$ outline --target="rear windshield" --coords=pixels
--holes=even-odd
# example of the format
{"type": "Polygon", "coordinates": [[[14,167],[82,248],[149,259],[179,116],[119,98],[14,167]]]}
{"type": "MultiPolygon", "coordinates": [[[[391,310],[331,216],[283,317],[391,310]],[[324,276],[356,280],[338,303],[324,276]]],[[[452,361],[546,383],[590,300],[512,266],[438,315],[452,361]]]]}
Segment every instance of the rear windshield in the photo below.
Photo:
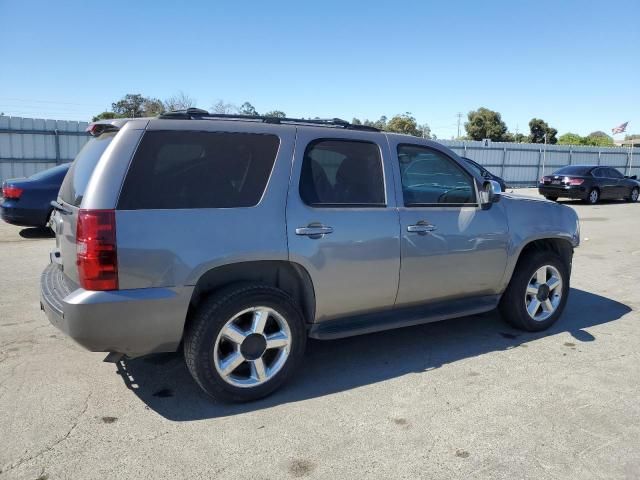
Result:
{"type": "Polygon", "coordinates": [[[594,167],[590,166],[566,166],[554,172],[554,174],[567,175],[577,175],[582,176],[587,175],[587,173],[594,167]]]}
{"type": "Polygon", "coordinates": [[[276,158],[280,140],[276,135],[219,132],[165,131],[148,131],[144,135],[135,155],[124,183],[118,206],[122,210],[250,207],[256,205],[261,199],[276,158]]]}
{"type": "Polygon", "coordinates": [[[107,147],[116,134],[116,132],[104,134],[87,142],[78,154],[75,159],[61,186],[60,192],[60,196],[63,201],[74,206],[80,206],[92,173],[100,158],[107,147]]]}

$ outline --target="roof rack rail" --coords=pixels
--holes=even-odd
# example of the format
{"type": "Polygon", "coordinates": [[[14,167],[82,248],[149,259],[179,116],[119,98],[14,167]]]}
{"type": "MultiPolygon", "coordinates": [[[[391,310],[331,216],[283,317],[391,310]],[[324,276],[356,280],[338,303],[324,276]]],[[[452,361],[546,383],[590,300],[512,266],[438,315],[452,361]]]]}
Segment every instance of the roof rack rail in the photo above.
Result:
{"type": "Polygon", "coordinates": [[[183,110],[179,110],[163,113],[157,117],[161,119],[222,119],[240,121],[251,121],[275,124],[297,124],[321,126],[334,127],[338,127],[348,129],[380,132],[378,128],[366,125],[356,125],[339,118],[325,119],[304,119],[284,117],[272,117],[257,115],[227,114],[212,114],[205,110],[196,108],[190,108],[183,110]]]}

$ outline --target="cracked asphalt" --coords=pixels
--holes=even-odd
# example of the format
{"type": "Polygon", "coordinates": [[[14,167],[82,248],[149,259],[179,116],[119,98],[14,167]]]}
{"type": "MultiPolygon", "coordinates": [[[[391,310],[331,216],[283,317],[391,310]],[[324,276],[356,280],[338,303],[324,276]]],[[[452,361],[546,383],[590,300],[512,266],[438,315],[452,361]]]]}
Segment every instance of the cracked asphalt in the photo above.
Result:
{"type": "Polygon", "coordinates": [[[256,479],[309,478],[423,478],[640,479],[640,292],[640,206],[618,202],[589,206],[576,202],[564,202],[578,211],[582,222],[582,245],[575,253],[571,295],[563,318],[549,331],[532,335],[511,329],[494,313],[330,342],[310,341],[304,365],[292,382],[266,400],[244,405],[218,405],[199,392],[178,354],[159,355],[112,364],[103,363],[104,354],[86,352],[47,323],[39,308],[38,281],[54,242],[36,230],[0,224],[0,479],[88,479],[223,478],[256,479]]]}

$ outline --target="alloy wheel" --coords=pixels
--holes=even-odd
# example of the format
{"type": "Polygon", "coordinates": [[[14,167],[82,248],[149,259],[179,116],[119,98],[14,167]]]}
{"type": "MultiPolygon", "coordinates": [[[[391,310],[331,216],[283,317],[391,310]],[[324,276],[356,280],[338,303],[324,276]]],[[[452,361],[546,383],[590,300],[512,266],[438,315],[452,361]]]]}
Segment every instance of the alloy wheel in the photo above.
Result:
{"type": "Polygon", "coordinates": [[[227,321],[219,333],[214,346],[213,359],[216,370],[224,381],[236,387],[255,387],[263,384],[273,378],[285,365],[291,349],[291,332],[288,324],[283,316],[271,307],[257,306],[239,312],[227,321]]]}
{"type": "Polygon", "coordinates": [[[525,295],[525,307],[530,317],[536,321],[543,321],[550,317],[556,311],[562,300],[563,288],[563,284],[561,276],[557,268],[551,265],[544,265],[537,269],[529,281],[527,287],[525,295]]]}

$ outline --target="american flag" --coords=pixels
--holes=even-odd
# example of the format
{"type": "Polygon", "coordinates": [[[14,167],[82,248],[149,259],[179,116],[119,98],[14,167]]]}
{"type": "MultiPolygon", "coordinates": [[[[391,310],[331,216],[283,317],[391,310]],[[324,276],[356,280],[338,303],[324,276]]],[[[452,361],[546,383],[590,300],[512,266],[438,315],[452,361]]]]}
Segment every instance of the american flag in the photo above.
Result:
{"type": "Polygon", "coordinates": [[[616,134],[625,132],[628,124],[628,122],[626,122],[612,129],[612,134],[616,134]]]}

